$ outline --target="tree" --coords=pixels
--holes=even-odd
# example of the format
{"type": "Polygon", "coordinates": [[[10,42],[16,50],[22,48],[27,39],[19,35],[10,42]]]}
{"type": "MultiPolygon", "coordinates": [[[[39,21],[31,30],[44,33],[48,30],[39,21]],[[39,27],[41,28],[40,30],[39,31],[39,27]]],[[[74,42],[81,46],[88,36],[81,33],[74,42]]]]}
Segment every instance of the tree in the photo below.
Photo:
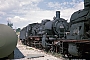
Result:
{"type": "Polygon", "coordinates": [[[6,21],[8,22],[7,25],[12,28],[14,27],[12,27],[13,25],[14,24],[9,21],[6,21]]]}
{"type": "Polygon", "coordinates": [[[15,32],[20,32],[21,29],[19,28],[15,30],[17,31],[15,32]]]}

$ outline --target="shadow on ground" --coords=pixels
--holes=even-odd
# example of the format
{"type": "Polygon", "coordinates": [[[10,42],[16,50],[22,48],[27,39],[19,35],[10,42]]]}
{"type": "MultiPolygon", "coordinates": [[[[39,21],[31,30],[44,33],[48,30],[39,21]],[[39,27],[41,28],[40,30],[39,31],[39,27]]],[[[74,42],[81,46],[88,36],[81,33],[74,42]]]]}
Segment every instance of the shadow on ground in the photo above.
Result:
{"type": "Polygon", "coordinates": [[[14,51],[14,59],[20,59],[25,57],[20,50],[16,47],[14,51]]]}

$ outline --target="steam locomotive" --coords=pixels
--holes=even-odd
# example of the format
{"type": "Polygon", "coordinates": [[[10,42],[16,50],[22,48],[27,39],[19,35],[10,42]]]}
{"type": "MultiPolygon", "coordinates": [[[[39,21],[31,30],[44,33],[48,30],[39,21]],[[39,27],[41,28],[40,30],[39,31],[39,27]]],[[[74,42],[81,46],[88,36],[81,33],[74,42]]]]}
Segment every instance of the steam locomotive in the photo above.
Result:
{"type": "Polygon", "coordinates": [[[84,9],[82,10],[77,11],[72,14],[70,21],[70,33],[71,34],[67,35],[67,39],[69,39],[73,41],[73,42],[68,43],[68,52],[72,55],[77,56],[81,56],[85,55],[90,54],[90,47],[89,49],[90,45],[90,19],[89,21],[90,17],[89,18],[90,14],[90,9],[89,11],[90,7],[90,0],[84,0],[84,9]]]}
{"type": "Polygon", "coordinates": [[[90,54],[90,39],[89,41],[90,37],[90,20],[89,22],[90,16],[89,18],[90,14],[90,10],[89,12],[90,6],[90,0],[84,0],[84,9],[82,10],[77,11],[72,14],[70,19],[70,23],[68,23],[65,19],[61,18],[60,17],[60,11],[56,11],[56,17],[53,18],[53,20],[43,19],[41,23],[34,23],[30,24],[27,26],[26,26],[24,31],[26,30],[26,32],[24,32],[23,33],[25,37],[26,38],[22,39],[22,31],[24,28],[22,29],[20,33],[21,33],[20,38],[22,40],[24,40],[25,44],[31,46],[37,47],[37,45],[40,49],[41,47],[43,48],[50,51],[57,52],[58,54],[58,52],[64,55],[67,55],[69,57],[80,57],[78,58],[85,56],[83,55],[87,55],[90,54]]]}

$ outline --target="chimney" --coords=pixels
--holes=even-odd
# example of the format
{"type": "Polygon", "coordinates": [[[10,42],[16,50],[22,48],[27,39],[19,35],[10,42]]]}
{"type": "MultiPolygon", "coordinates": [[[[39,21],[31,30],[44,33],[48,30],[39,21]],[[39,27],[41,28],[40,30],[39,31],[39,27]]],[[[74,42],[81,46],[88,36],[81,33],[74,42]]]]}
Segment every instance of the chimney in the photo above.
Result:
{"type": "Polygon", "coordinates": [[[60,11],[56,11],[56,18],[58,18],[59,20],[60,16],[60,11]]]}
{"type": "Polygon", "coordinates": [[[90,0],[84,0],[84,9],[86,9],[90,8],[90,0]]]}

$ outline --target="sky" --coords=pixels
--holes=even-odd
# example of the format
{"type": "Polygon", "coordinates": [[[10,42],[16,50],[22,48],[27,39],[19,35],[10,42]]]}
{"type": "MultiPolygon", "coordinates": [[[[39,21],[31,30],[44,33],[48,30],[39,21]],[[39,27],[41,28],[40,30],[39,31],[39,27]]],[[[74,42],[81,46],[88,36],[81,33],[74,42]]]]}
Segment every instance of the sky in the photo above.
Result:
{"type": "Polygon", "coordinates": [[[70,20],[71,15],[76,11],[80,10],[84,8],[84,4],[83,0],[0,0],[0,24],[7,24],[7,21],[11,21],[13,24],[13,28],[22,28],[28,25],[28,24],[35,23],[42,23],[40,22],[44,19],[48,19],[53,20],[53,18],[56,14],[56,11],[60,11],[60,17],[63,18],[69,22],[70,20]]]}

